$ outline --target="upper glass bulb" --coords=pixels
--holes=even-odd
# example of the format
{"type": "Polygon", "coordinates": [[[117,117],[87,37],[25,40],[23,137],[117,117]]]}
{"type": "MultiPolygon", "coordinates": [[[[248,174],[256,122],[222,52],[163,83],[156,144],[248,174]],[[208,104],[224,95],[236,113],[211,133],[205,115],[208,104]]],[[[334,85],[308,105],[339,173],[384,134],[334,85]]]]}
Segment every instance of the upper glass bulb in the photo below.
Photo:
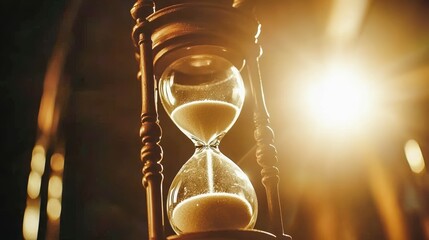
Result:
{"type": "Polygon", "coordinates": [[[191,55],[180,59],[171,64],[164,72],[160,79],[159,90],[162,103],[167,112],[179,128],[197,145],[215,145],[235,122],[241,110],[245,97],[243,81],[239,72],[230,62],[216,55],[210,55],[200,54],[198,55],[191,55]]]}

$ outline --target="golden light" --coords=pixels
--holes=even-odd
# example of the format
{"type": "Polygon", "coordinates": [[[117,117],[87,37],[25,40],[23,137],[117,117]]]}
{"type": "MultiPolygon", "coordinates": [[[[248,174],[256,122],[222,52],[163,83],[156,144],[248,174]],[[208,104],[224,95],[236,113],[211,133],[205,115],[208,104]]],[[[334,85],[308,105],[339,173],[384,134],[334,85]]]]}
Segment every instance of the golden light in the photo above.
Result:
{"type": "Polygon", "coordinates": [[[420,147],[417,141],[413,139],[407,141],[404,147],[406,158],[410,167],[413,172],[417,174],[422,173],[425,168],[425,164],[423,155],[420,147]]]}
{"type": "Polygon", "coordinates": [[[51,160],[51,167],[53,171],[57,171],[61,172],[64,168],[64,157],[63,155],[59,153],[56,153],[52,155],[51,160]]]}
{"type": "Polygon", "coordinates": [[[57,152],[52,155],[50,159],[51,173],[48,184],[48,199],[46,208],[46,212],[48,217],[46,235],[48,239],[59,239],[59,221],[61,214],[62,205],[61,204],[62,197],[63,185],[62,175],[64,167],[64,161],[65,161],[63,153],[57,152]]]}
{"type": "Polygon", "coordinates": [[[28,196],[32,199],[36,199],[39,195],[40,194],[41,182],[41,177],[37,172],[33,171],[29,174],[27,189],[28,196]]]}
{"type": "Polygon", "coordinates": [[[33,155],[39,153],[45,154],[45,150],[43,146],[39,145],[35,145],[33,149],[32,155],[33,153],[33,155]]]}
{"type": "Polygon", "coordinates": [[[60,200],[55,198],[52,198],[48,200],[47,205],[47,214],[50,220],[58,220],[61,214],[61,204],[60,200]]]}
{"type": "Polygon", "coordinates": [[[319,79],[313,79],[303,90],[304,109],[311,120],[313,124],[317,124],[323,128],[330,130],[351,130],[362,125],[368,121],[374,111],[375,101],[374,95],[375,89],[370,85],[368,80],[364,73],[352,65],[348,65],[344,63],[337,62],[336,64],[332,64],[323,71],[321,75],[315,76],[319,79]]]}
{"type": "Polygon", "coordinates": [[[363,20],[368,8],[370,1],[368,0],[334,0],[332,5],[332,9],[329,21],[327,25],[327,33],[330,40],[336,43],[340,43],[349,41],[355,38],[359,31],[363,20]]]}
{"type": "Polygon", "coordinates": [[[395,177],[381,162],[380,155],[369,146],[365,151],[367,155],[365,160],[368,165],[368,173],[370,188],[375,202],[374,202],[382,221],[388,239],[400,239],[404,240],[409,239],[407,236],[407,230],[406,217],[402,209],[398,189],[395,185],[395,177]]]}
{"type": "Polygon", "coordinates": [[[27,207],[24,213],[23,224],[23,233],[24,239],[29,239],[27,240],[37,239],[39,223],[39,208],[37,207],[27,207]]]}
{"type": "Polygon", "coordinates": [[[43,147],[39,145],[36,145],[33,150],[33,152],[31,162],[31,169],[36,172],[40,175],[43,175],[45,167],[46,158],[45,153],[45,151],[43,147]]]}
{"type": "Polygon", "coordinates": [[[49,178],[48,193],[49,197],[56,198],[61,198],[62,192],[62,180],[60,177],[56,176],[51,176],[50,180],[49,178]]]}

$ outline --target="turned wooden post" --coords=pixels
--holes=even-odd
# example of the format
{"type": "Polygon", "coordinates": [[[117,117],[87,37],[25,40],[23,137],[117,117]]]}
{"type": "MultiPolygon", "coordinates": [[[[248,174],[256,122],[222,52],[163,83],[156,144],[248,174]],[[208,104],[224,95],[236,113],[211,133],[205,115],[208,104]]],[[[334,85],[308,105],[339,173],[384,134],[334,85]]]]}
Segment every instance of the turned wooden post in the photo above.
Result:
{"type": "Polygon", "coordinates": [[[157,96],[154,76],[153,73],[153,65],[151,29],[146,18],[153,13],[155,3],[151,0],[138,0],[131,10],[132,17],[136,20],[136,24],[133,30],[132,36],[136,47],[138,48],[138,58],[140,66],[138,77],[141,81],[142,93],[142,106],[140,136],[143,145],[141,151],[141,159],[144,164],[142,184],[146,189],[148,224],[148,232],[150,240],[161,240],[165,239],[164,233],[163,204],[162,189],[163,175],[162,173],[163,167],[161,163],[162,157],[162,149],[159,144],[162,134],[158,119],[157,107],[157,96]]]}
{"type": "MultiPolygon", "coordinates": [[[[259,65],[259,58],[262,53],[262,48],[255,42],[255,47],[248,50],[246,58],[249,82],[253,99],[254,125],[255,123],[254,137],[256,141],[256,159],[261,168],[262,182],[266,192],[268,212],[269,216],[269,231],[275,235],[280,239],[291,239],[291,237],[284,234],[281,206],[279,192],[279,176],[277,152],[274,142],[274,133],[270,125],[269,114],[265,103],[265,99],[259,65]]],[[[254,11],[255,0],[235,0],[234,2],[236,7],[241,9],[249,14],[254,16],[253,9],[254,11]]],[[[257,40],[259,32],[254,38],[257,40]]]]}
{"type": "Polygon", "coordinates": [[[284,234],[282,215],[279,193],[279,176],[277,152],[274,142],[274,132],[270,126],[269,115],[266,107],[265,100],[258,62],[259,55],[247,57],[247,67],[249,74],[250,82],[250,86],[253,98],[254,110],[254,120],[255,128],[254,135],[256,142],[256,159],[258,163],[262,168],[261,172],[262,178],[262,182],[265,188],[266,192],[270,227],[269,231],[276,235],[280,239],[290,239],[290,236],[284,234]]]}

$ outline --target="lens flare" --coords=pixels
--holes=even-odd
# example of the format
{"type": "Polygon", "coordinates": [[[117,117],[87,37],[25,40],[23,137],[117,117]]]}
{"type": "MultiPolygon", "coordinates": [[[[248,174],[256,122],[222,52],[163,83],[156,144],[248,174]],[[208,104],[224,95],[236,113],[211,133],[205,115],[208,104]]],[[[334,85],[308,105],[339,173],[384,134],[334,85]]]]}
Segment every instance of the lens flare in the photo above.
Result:
{"type": "Polygon", "coordinates": [[[422,173],[425,168],[425,164],[422,152],[420,147],[417,141],[412,139],[407,141],[404,147],[406,158],[410,167],[413,172],[417,174],[422,173]]]}
{"type": "Polygon", "coordinates": [[[27,207],[27,208],[24,213],[23,224],[23,235],[24,239],[37,239],[39,223],[39,213],[40,209],[37,207],[32,206],[34,207],[27,207]]]}
{"type": "Polygon", "coordinates": [[[45,151],[43,147],[39,145],[36,145],[33,150],[31,162],[31,169],[39,174],[39,175],[43,175],[45,167],[46,158],[45,153],[45,151]]]}
{"type": "Polygon", "coordinates": [[[60,218],[61,212],[61,204],[60,200],[55,198],[52,198],[48,200],[47,205],[47,214],[50,220],[57,220],[60,218]]]}
{"type": "Polygon", "coordinates": [[[51,167],[53,171],[55,171],[62,172],[64,168],[64,158],[63,154],[57,153],[56,153],[52,155],[51,160],[51,167]]]}
{"type": "Polygon", "coordinates": [[[39,197],[41,185],[41,177],[37,172],[33,171],[29,174],[27,189],[28,196],[32,199],[37,199],[35,198],[39,197]]]}
{"type": "Polygon", "coordinates": [[[56,198],[61,198],[62,194],[62,180],[60,177],[56,176],[51,176],[48,187],[48,193],[49,197],[56,198]]]}

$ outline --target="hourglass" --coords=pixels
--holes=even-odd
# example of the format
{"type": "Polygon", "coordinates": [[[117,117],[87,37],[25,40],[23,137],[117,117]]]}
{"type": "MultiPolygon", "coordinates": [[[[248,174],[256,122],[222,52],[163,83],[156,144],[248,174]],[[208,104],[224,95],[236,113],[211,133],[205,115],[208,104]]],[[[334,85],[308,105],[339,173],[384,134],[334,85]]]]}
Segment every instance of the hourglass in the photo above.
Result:
{"type": "Polygon", "coordinates": [[[242,79],[238,69],[226,59],[220,56],[212,54],[198,54],[192,53],[171,63],[162,74],[159,83],[159,91],[162,103],[166,111],[177,126],[195,144],[195,151],[193,155],[182,167],[174,179],[168,193],[167,202],[167,213],[173,230],[178,234],[195,232],[235,229],[250,229],[254,227],[257,215],[257,198],[252,185],[246,174],[231,160],[220,152],[219,147],[221,140],[235,122],[238,117],[243,105],[245,93],[242,79]]]}
{"type": "Polygon", "coordinates": [[[257,40],[260,30],[260,25],[253,14],[255,0],[137,0],[131,11],[132,16],[136,21],[132,34],[134,43],[138,50],[137,58],[140,64],[138,77],[142,85],[142,109],[140,135],[142,143],[141,159],[144,164],[143,171],[143,185],[146,190],[148,214],[148,240],[218,240],[222,239],[235,240],[291,240],[283,231],[282,214],[279,195],[279,175],[277,153],[274,144],[274,137],[265,103],[259,66],[259,57],[262,52],[257,40]],[[252,102],[253,112],[255,147],[255,161],[261,169],[261,181],[266,193],[266,207],[261,207],[261,212],[267,212],[268,217],[267,224],[268,231],[253,229],[256,221],[258,209],[256,194],[246,174],[231,160],[220,152],[218,145],[236,121],[242,108],[244,99],[244,87],[240,72],[244,68],[246,72],[246,80],[252,102]],[[163,202],[163,172],[161,138],[162,128],[158,121],[157,90],[166,111],[177,126],[195,144],[195,152],[183,165],[173,180],[168,193],[166,207],[163,202]],[[165,237],[164,210],[166,210],[172,228],[178,235],[165,237]]]}

